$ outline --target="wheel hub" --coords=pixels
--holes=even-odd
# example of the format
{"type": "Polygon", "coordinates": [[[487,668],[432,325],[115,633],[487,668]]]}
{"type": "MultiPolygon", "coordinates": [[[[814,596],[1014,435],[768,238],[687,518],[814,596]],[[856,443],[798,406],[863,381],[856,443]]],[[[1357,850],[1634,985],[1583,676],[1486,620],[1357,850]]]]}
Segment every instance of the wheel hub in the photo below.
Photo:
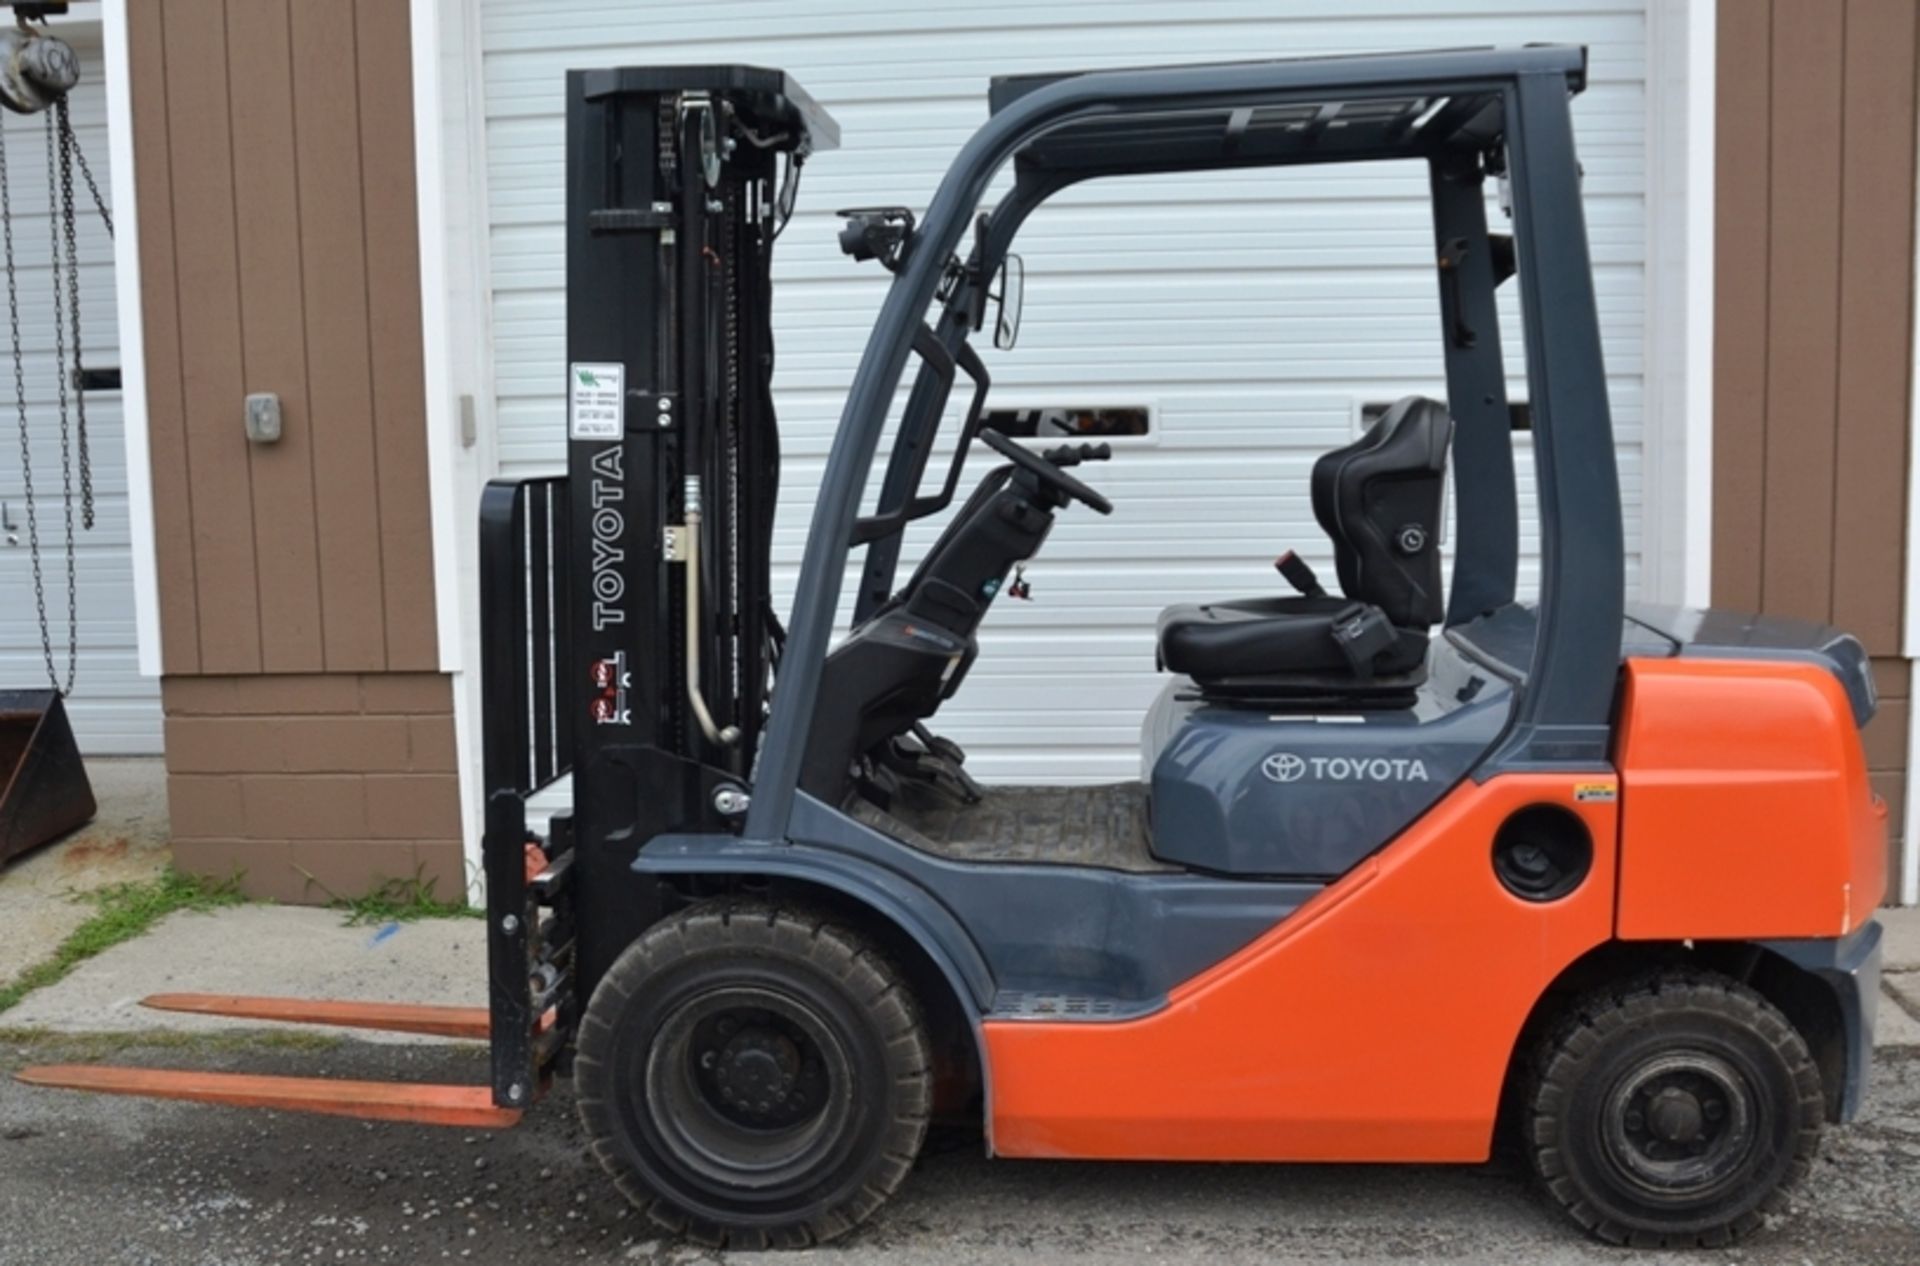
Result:
{"type": "Polygon", "coordinates": [[[730,984],[707,989],[681,1003],[663,1018],[651,1042],[642,1081],[634,1097],[659,1144],[702,1182],[737,1199],[750,1190],[758,1200],[786,1190],[844,1142],[848,1118],[829,1111],[832,1101],[852,1086],[852,1069],[838,1034],[806,1000],[781,990],[730,984]]]}
{"type": "Polygon", "coordinates": [[[1737,1175],[1755,1143],[1753,1092],[1745,1077],[1728,1061],[1705,1050],[1668,1053],[1645,1060],[1621,1077],[1610,1096],[1603,1132],[1607,1152],[1617,1170],[1634,1185],[1662,1197],[1696,1197],[1737,1175]]]}
{"type": "Polygon", "coordinates": [[[1671,1085],[1653,1097],[1648,1112],[1648,1123],[1655,1137],[1672,1143],[1691,1144],[1699,1138],[1706,1121],[1700,1101],[1692,1092],[1671,1085]]]}
{"type": "Polygon", "coordinates": [[[737,1031],[718,1052],[715,1079],[723,1101],[737,1110],[765,1115],[786,1101],[796,1086],[803,1062],[797,1045],[784,1035],[756,1026],[737,1031]]]}

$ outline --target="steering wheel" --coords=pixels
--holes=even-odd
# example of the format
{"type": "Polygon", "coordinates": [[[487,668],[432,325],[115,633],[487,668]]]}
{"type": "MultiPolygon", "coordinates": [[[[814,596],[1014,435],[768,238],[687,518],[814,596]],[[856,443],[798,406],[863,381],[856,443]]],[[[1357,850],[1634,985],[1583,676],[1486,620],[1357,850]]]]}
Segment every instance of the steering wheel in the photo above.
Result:
{"type": "Polygon", "coordinates": [[[1076,478],[1067,474],[1052,462],[1017,443],[997,430],[983,429],[978,436],[981,440],[1015,465],[1070,499],[1079,501],[1102,515],[1112,514],[1113,506],[1107,498],[1076,478]]]}

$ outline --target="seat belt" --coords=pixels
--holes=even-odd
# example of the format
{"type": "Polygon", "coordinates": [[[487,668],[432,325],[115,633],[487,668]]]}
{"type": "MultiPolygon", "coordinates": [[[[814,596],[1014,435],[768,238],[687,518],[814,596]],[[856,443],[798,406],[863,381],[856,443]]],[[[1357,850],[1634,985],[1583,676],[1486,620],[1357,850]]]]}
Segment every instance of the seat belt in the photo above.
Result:
{"type": "Polygon", "coordinates": [[[1327,594],[1310,565],[1298,557],[1294,551],[1288,550],[1275,561],[1275,568],[1300,595],[1312,598],[1325,598],[1327,594]]]}
{"type": "Polygon", "coordinates": [[[1330,634],[1359,680],[1371,681],[1375,656],[1395,645],[1396,637],[1394,627],[1379,608],[1363,603],[1353,603],[1336,614],[1330,627],[1330,634]]]}

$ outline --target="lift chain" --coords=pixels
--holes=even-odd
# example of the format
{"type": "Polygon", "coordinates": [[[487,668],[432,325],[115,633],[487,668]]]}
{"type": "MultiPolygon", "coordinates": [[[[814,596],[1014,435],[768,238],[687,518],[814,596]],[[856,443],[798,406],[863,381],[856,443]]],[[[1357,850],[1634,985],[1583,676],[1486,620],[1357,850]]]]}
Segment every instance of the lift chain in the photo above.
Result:
{"type": "Polygon", "coordinates": [[[740,349],[741,339],[738,259],[744,244],[741,239],[740,184],[730,181],[722,196],[723,208],[720,229],[725,245],[721,266],[723,366],[722,406],[725,470],[723,474],[727,543],[725,559],[731,621],[726,631],[731,698],[736,704],[743,698],[741,639],[741,466],[740,349]]]}

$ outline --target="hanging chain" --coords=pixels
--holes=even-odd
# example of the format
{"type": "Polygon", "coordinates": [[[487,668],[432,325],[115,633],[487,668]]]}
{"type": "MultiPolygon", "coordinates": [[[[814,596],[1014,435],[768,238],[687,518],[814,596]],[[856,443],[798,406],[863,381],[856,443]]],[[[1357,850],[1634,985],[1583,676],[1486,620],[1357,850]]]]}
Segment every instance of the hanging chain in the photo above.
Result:
{"type": "Polygon", "coordinates": [[[68,566],[70,623],[68,668],[64,688],[54,661],[51,634],[46,612],[45,589],[32,471],[32,453],[25,380],[24,358],[20,338],[20,321],[5,128],[0,126],[0,247],[4,252],[8,314],[11,336],[13,375],[32,574],[43,655],[50,684],[63,694],[71,692],[77,660],[77,625],[70,619],[74,608],[74,555],[71,544],[71,500],[68,504],[69,543],[68,566]]]}
{"type": "MultiPolygon", "coordinates": [[[[59,157],[60,225],[63,233],[66,258],[67,307],[75,374],[83,363],[79,275],[73,181],[73,163],[76,147],[68,116],[68,100],[64,96],[54,105],[58,123],[49,127],[57,133],[59,157]]],[[[91,531],[95,524],[95,508],[85,391],[76,379],[74,384],[74,434],[77,445],[83,529],[91,531]]],[[[65,392],[68,376],[64,358],[58,368],[62,385],[62,422],[65,429],[65,392]]],[[[57,267],[52,280],[57,297],[60,281],[57,267]]]]}
{"type": "MultiPolygon", "coordinates": [[[[62,258],[58,187],[57,125],[52,113],[47,113],[45,127],[49,226],[50,272],[52,280],[55,378],[58,406],[63,505],[64,541],[67,586],[68,650],[65,686],[60,684],[55,673],[51,641],[42,600],[40,614],[43,643],[51,683],[64,695],[72,691],[77,663],[77,557],[74,521],[74,451],[66,357],[66,299],[60,285],[62,258]]],[[[16,337],[16,355],[20,354],[16,337]]]]}
{"type": "MultiPolygon", "coordinates": [[[[105,227],[110,238],[114,236],[114,224],[109,207],[103,196],[70,123],[67,98],[62,97],[56,104],[63,145],[77,163],[96,210],[105,227]]],[[[70,204],[71,185],[69,175],[67,189],[70,204]]]]}

